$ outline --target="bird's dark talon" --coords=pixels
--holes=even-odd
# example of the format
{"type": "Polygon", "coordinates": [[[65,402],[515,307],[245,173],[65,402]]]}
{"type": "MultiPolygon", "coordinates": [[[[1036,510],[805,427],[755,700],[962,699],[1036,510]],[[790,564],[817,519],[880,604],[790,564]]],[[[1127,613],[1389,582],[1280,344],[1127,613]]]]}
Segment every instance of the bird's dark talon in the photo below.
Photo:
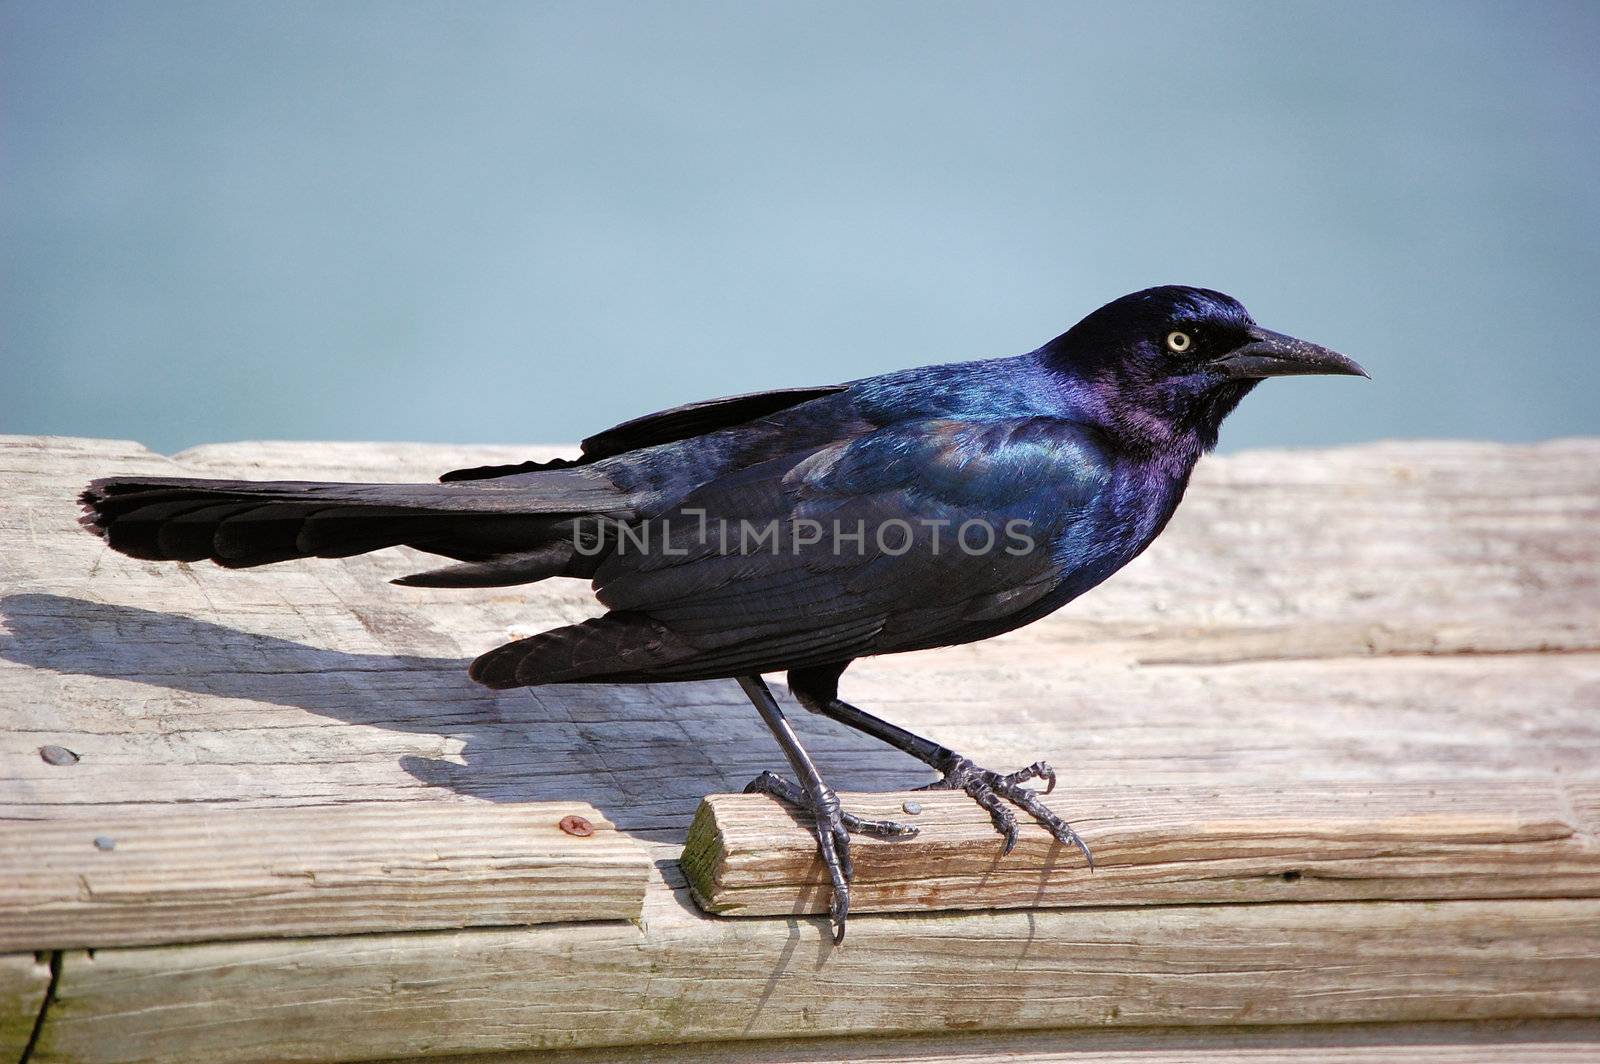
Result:
{"type": "Polygon", "coordinates": [[[843,827],[830,829],[834,840],[835,853],[839,863],[841,874],[846,885],[845,889],[848,894],[848,883],[853,880],[854,871],[853,860],[848,833],[843,827]]]}
{"type": "Polygon", "coordinates": [[[764,771],[758,777],[744,785],[744,794],[769,794],[786,801],[790,798],[773,787],[795,787],[793,784],[772,771],[764,771]]]}
{"type": "Polygon", "coordinates": [[[1004,804],[1001,797],[988,787],[981,787],[976,795],[969,791],[980,805],[989,811],[993,825],[1004,838],[1002,855],[1009,855],[1018,840],[1019,829],[1015,815],[1004,804]]]}
{"type": "Polygon", "coordinates": [[[919,834],[918,827],[890,820],[866,820],[842,810],[835,793],[830,789],[814,796],[796,783],[774,772],[764,771],[743,788],[745,793],[764,793],[813,815],[819,854],[829,874],[832,890],[829,911],[835,944],[841,944],[844,938],[849,906],[849,885],[854,873],[850,834],[863,834],[881,838],[907,838],[919,834]]]}
{"type": "Polygon", "coordinates": [[[1013,818],[1012,822],[1008,824],[1003,833],[1002,857],[1010,854],[1014,848],[1018,839],[1019,834],[1019,830],[1013,818]]]}
{"type": "Polygon", "coordinates": [[[1048,762],[1040,761],[1032,767],[1037,770],[1037,777],[1045,782],[1044,794],[1051,794],[1057,786],[1057,775],[1053,767],[1048,762]]]}
{"type": "Polygon", "coordinates": [[[1049,794],[1054,790],[1057,782],[1055,770],[1048,762],[1038,761],[1022,769],[1003,777],[1003,781],[1009,785],[1018,785],[1036,779],[1044,781],[1045,785],[1044,794],[1049,794]]]}
{"type": "Polygon", "coordinates": [[[862,834],[880,838],[909,838],[919,834],[920,829],[915,826],[891,820],[866,820],[855,816],[847,812],[841,812],[842,821],[847,831],[852,834],[862,834]]]}
{"type": "Polygon", "coordinates": [[[1095,866],[1092,851],[1074,829],[1063,819],[1044,806],[1035,798],[1030,795],[1019,800],[1019,804],[1038,820],[1061,844],[1074,846],[1084,855],[1088,868],[1091,872],[1095,866]]]}
{"type": "Polygon", "coordinates": [[[1068,823],[1042,804],[1038,796],[1054,791],[1057,773],[1048,762],[1039,761],[1013,773],[1002,775],[980,767],[966,757],[953,756],[936,766],[943,777],[919,789],[961,789],[989,813],[996,830],[1003,836],[1002,856],[1013,850],[1018,838],[1017,818],[1004,803],[1009,802],[1025,811],[1050,832],[1061,844],[1074,846],[1083,854],[1091,871],[1094,867],[1093,856],[1089,848],[1068,823]],[[1035,779],[1043,780],[1047,786],[1042,793],[1022,785],[1035,779]]]}

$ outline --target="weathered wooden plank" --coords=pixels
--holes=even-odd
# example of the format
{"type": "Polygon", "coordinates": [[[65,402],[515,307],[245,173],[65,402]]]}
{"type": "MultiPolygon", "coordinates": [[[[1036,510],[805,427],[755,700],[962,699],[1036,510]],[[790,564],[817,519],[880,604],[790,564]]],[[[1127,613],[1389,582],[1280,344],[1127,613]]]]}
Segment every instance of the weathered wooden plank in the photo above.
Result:
{"type": "MultiPolygon", "coordinates": [[[[15,817],[56,817],[81,809],[174,807],[213,801],[264,807],[352,800],[580,800],[592,803],[624,831],[658,831],[680,840],[704,793],[736,791],[763,769],[781,767],[781,756],[733,684],[492,692],[475,691],[452,660],[437,668],[408,653],[349,652],[251,633],[214,623],[89,603],[39,615],[7,614],[4,623],[30,641],[0,651],[57,664],[7,688],[23,671],[0,664],[9,738],[0,753],[0,814],[15,817]],[[36,752],[46,742],[67,745],[83,758],[70,768],[47,765],[36,752]],[[161,671],[176,639],[191,639],[190,674],[161,671]],[[121,646],[120,659],[102,664],[90,655],[109,645],[121,646]]],[[[1297,781],[1448,779],[1579,775],[1600,765],[1600,655],[1409,658],[1203,667],[1101,668],[1055,673],[1036,667],[1031,649],[996,641],[966,663],[925,657],[864,662],[845,677],[855,700],[995,768],[1014,768],[1044,756],[1060,767],[1064,782],[1052,800],[1065,815],[1080,818],[1094,811],[1075,797],[1080,788],[1154,784],[1226,787],[1297,781]]],[[[855,790],[907,789],[932,779],[926,769],[882,745],[799,712],[793,722],[836,788],[855,790]]]]}
{"type": "MultiPolygon", "coordinates": [[[[898,819],[922,829],[916,838],[890,841],[861,836],[854,843],[853,913],[1012,907],[1386,899],[1600,897],[1600,841],[1579,833],[1569,820],[1563,795],[1546,781],[1523,783],[1308,786],[1194,791],[1132,787],[1076,790],[1069,801],[1090,811],[1073,825],[1097,856],[1092,873],[1074,848],[1062,846],[1033,821],[1022,822],[1017,846],[1007,856],[987,814],[962,793],[842,794],[845,809],[871,819],[898,819]]],[[[807,819],[765,795],[708,795],[690,830],[681,863],[697,902],[710,912],[749,916],[826,912],[829,890],[807,819]]]]}
{"type": "Polygon", "coordinates": [[[1070,1064],[1162,1064],[1242,1061],[1251,1064],[1392,1064],[1399,1059],[1411,1064],[1576,1064],[1600,1060],[1600,1020],[1544,1020],[1459,1023],[1318,1025],[1298,1027],[1243,1027],[947,1033],[936,1036],[857,1039],[820,1038],[697,1044],[692,1046],[649,1046],[429,1058],[435,1064],[862,1064],[994,1064],[998,1062],[1036,1062],[1070,1064]]]}
{"type": "MultiPolygon", "coordinates": [[[[998,768],[1049,757],[1064,773],[1053,804],[1082,825],[1102,815],[1091,789],[1159,785],[1191,790],[1539,778],[1586,783],[1600,776],[1600,542],[1600,440],[1518,447],[1420,442],[1311,453],[1265,452],[1203,462],[1186,503],[1162,540],[1123,573],[1058,616],[984,645],[861,662],[845,677],[845,696],[998,768]]],[[[203,448],[171,460],[115,441],[0,439],[0,706],[0,815],[35,819],[184,810],[211,803],[242,810],[348,802],[455,803],[467,817],[498,803],[579,799],[669,857],[705,792],[732,791],[780,758],[731,683],[487,693],[464,678],[465,660],[513,634],[593,614],[587,588],[570,581],[488,593],[394,588],[385,579],[434,563],[408,551],[239,572],[139,562],[112,554],[76,527],[73,497],[86,479],[115,472],[417,480],[452,466],[532,457],[539,449],[297,444],[203,448]],[[47,765],[36,752],[50,742],[78,751],[77,765],[47,765]]],[[[817,920],[712,921],[657,884],[642,929],[609,924],[69,953],[62,972],[78,995],[47,1027],[47,1059],[271,1059],[298,1054],[374,1055],[788,1034],[1103,1023],[1115,1007],[1144,1023],[1303,1018],[1594,1012],[1594,914],[1576,902],[1218,906],[1142,912],[1138,926],[1086,911],[857,918],[844,951],[829,951],[817,920]]],[[[835,786],[856,791],[926,783],[920,765],[803,714],[795,723],[835,786]]],[[[1578,822],[1600,806],[1570,788],[1578,822]]]]}
{"type": "Polygon", "coordinates": [[[249,811],[191,807],[175,812],[0,823],[0,950],[126,945],[637,918],[650,877],[650,858],[643,845],[620,833],[590,805],[570,802],[468,806],[458,803],[362,803],[249,811]],[[583,819],[589,835],[568,834],[557,826],[569,816],[583,819]]]}
{"type": "Polygon", "coordinates": [[[746,1039],[1072,1027],[1365,1022],[1595,1016],[1600,1010],[1600,900],[1333,903],[1156,907],[860,916],[845,946],[833,949],[820,920],[719,920],[694,913],[685,898],[668,896],[648,904],[643,925],[614,923],[111,950],[68,954],[34,1060],[94,1064],[146,1061],[329,1061],[487,1051],[746,1039]]]}
{"type": "MultiPolygon", "coordinates": [[[[1600,764],[1600,653],[1582,652],[1600,630],[1600,547],[1592,534],[1600,497],[1600,440],[1527,447],[1419,442],[1303,453],[1263,452],[1205,461],[1173,525],[1142,559],[1058,616],[985,644],[860,662],[845,677],[846,697],[999,768],[1047,757],[1064,770],[1062,808],[1077,818],[1093,812],[1072,799],[1080,785],[1260,786],[1283,780],[1409,780],[1584,775],[1600,764]],[[1202,662],[1135,669],[1135,661],[1186,656],[1202,662]],[[1551,645],[1563,654],[1470,654],[1551,645]]],[[[411,480],[457,465],[549,452],[539,448],[443,448],[356,444],[226,445],[167,459],[127,443],[11,437],[0,441],[0,533],[19,548],[0,553],[0,816],[36,817],[224,802],[241,807],[322,804],[339,801],[587,800],[629,832],[680,841],[702,794],[733,790],[782,759],[732,683],[487,692],[465,679],[466,660],[516,632],[577,620],[596,611],[585,587],[571,580],[489,592],[390,587],[386,578],[434,563],[408,551],[241,571],[139,562],[113,554],[75,525],[74,494],[88,478],[118,471],[411,480]],[[83,755],[70,769],[42,763],[36,750],[60,742],[83,755]]],[[[894,751],[805,715],[796,718],[802,736],[840,790],[892,789],[926,783],[929,774],[894,751]]]]}
{"type": "Polygon", "coordinates": [[[8,1063],[20,1061],[31,1038],[49,987],[51,975],[46,955],[22,954],[0,955],[0,1062],[8,1063]]]}

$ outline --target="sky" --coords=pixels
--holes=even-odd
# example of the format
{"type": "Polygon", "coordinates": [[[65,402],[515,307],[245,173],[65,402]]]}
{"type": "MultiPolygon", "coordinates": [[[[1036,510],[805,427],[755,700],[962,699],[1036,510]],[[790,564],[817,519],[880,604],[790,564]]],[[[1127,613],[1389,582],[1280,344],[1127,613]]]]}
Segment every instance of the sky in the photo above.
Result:
{"type": "Polygon", "coordinates": [[[1416,436],[1524,440],[1600,432],[1600,60],[1600,3],[1148,3],[390,2],[0,0],[0,432],[133,438],[166,453],[204,442],[275,438],[564,443],[644,412],[714,395],[844,380],[907,366],[1027,352],[1114,296],[1162,282],[1204,285],[1239,297],[1262,324],[1337,348],[1364,363],[1374,378],[1268,381],[1223,427],[1223,448],[1327,445],[1416,436]]]}

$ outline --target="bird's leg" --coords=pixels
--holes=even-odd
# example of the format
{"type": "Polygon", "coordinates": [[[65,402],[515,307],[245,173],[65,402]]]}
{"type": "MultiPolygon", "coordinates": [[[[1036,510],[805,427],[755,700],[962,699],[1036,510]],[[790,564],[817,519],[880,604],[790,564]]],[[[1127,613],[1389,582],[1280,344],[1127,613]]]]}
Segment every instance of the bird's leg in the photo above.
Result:
{"type": "Polygon", "coordinates": [[[737,679],[782,748],[800,784],[765,771],[746,787],[746,792],[765,793],[810,812],[814,816],[819,853],[833,883],[830,910],[836,944],[843,941],[849,905],[849,883],[853,875],[849,836],[852,831],[882,837],[908,837],[917,834],[918,828],[892,821],[863,820],[843,811],[835,791],[826,784],[768,688],[758,674],[737,679]]]}
{"type": "Polygon", "coordinates": [[[1055,788],[1056,773],[1048,763],[1040,760],[1014,773],[1002,774],[985,769],[941,744],[922,737],[845,702],[837,697],[838,670],[823,669],[789,672],[790,689],[806,708],[877,738],[934,768],[943,777],[922,789],[955,789],[964,791],[989,813],[993,824],[1004,839],[1003,852],[1010,853],[1018,838],[1017,820],[1006,801],[1028,813],[1062,843],[1079,848],[1092,870],[1094,857],[1088,846],[1069,824],[1040,801],[1040,792],[1023,785],[1032,780],[1043,780],[1046,795],[1055,788]]]}

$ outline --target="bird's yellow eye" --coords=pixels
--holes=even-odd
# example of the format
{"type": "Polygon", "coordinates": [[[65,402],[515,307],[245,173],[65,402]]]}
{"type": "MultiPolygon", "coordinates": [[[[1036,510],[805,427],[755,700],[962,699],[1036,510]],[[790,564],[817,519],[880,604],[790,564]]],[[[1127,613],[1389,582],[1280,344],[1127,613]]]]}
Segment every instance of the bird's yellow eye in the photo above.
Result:
{"type": "Polygon", "coordinates": [[[1192,338],[1188,333],[1180,331],[1172,331],[1166,338],[1166,346],[1171,352],[1181,354],[1187,352],[1192,346],[1192,338]]]}

